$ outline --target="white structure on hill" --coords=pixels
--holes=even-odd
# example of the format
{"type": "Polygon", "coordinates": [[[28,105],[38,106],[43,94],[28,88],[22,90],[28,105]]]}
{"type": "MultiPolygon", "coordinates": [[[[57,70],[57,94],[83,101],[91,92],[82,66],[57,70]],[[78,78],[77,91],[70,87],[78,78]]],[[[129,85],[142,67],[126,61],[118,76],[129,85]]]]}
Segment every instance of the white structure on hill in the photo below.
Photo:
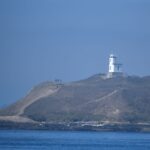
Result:
{"type": "Polygon", "coordinates": [[[109,67],[108,74],[108,78],[110,78],[118,76],[123,76],[122,69],[122,64],[118,63],[117,57],[115,55],[111,54],[109,58],[109,67]]]}

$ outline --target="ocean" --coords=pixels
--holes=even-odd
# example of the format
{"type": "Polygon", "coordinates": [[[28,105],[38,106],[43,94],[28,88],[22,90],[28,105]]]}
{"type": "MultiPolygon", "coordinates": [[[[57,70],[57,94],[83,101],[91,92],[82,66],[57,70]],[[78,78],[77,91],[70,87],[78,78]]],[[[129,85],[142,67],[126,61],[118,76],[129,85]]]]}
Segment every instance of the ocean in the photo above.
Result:
{"type": "Polygon", "coordinates": [[[79,132],[71,131],[73,132],[67,131],[44,131],[22,130],[0,130],[0,150],[150,150],[150,133],[141,133],[119,132],[97,132],[77,131],[79,132]]]}

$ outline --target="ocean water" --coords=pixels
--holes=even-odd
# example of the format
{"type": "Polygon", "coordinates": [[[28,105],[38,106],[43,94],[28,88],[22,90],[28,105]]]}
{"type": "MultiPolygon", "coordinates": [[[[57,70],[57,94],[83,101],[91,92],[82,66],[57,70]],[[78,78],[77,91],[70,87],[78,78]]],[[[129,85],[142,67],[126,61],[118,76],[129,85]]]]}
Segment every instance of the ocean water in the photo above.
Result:
{"type": "Polygon", "coordinates": [[[55,131],[42,131],[10,130],[0,130],[0,150],[150,150],[150,133],[138,133],[118,132],[77,132],[55,131]]]}

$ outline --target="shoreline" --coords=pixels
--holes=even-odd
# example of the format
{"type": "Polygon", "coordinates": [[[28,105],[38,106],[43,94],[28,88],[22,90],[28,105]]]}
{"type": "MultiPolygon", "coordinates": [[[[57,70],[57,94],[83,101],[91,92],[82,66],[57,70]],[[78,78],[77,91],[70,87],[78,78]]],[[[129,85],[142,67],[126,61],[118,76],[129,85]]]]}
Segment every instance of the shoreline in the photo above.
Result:
{"type": "Polygon", "coordinates": [[[83,123],[69,122],[71,123],[65,122],[67,123],[40,123],[42,122],[34,123],[29,122],[27,123],[22,123],[7,121],[2,121],[1,119],[0,124],[0,130],[42,130],[59,131],[88,131],[105,132],[139,132],[150,133],[150,126],[149,124],[145,125],[147,124],[140,125],[142,124],[118,124],[120,123],[116,124],[112,123],[103,125],[99,125],[99,126],[95,124],[91,125],[83,125],[83,123]]]}

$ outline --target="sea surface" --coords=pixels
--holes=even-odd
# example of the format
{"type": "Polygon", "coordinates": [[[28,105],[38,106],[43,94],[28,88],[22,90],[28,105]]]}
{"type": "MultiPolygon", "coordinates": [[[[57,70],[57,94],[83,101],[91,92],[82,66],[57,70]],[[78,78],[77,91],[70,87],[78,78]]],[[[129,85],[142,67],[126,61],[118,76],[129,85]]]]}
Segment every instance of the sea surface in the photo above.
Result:
{"type": "Polygon", "coordinates": [[[76,132],[56,131],[38,131],[18,130],[0,130],[0,150],[150,150],[150,133],[139,133],[117,132],[83,132],[85,131],[80,132],[76,132]]]}

